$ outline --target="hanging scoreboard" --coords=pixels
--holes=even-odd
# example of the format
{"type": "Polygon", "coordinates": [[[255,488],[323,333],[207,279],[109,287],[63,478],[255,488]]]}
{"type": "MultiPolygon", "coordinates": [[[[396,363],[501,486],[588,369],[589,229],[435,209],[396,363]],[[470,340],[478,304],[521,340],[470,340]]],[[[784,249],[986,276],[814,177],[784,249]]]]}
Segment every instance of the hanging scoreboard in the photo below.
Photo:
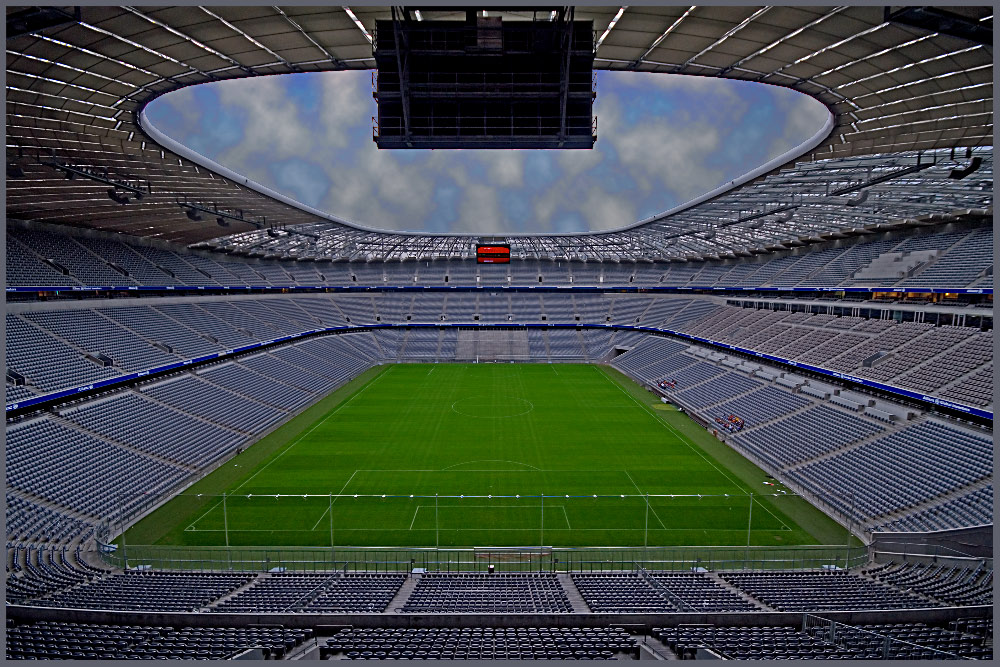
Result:
{"type": "Polygon", "coordinates": [[[510,263],[510,244],[477,244],[476,249],[476,253],[477,263],[483,264],[486,263],[510,263]]]}

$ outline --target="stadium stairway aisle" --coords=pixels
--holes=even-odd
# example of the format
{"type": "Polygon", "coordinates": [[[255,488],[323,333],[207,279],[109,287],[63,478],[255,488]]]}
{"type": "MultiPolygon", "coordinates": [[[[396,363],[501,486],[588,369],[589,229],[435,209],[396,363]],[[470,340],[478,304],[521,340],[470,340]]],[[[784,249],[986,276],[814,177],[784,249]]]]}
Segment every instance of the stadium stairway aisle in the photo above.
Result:
{"type": "Polygon", "coordinates": [[[570,574],[566,573],[557,574],[559,581],[566,593],[566,595],[572,605],[572,609],[573,613],[590,613],[591,610],[575,585],[570,574]]]}
{"type": "Polygon", "coordinates": [[[212,601],[208,604],[200,609],[200,611],[211,611],[213,608],[218,607],[227,601],[233,598],[259,583],[261,580],[270,576],[269,574],[265,573],[253,578],[246,582],[242,585],[226,594],[212,601]]]}
{"type": "Polygon", "coordinates": [[[718,571],[706,573],[707,578],[713,581],[718,585],[728,590],[737,596],[762,610],[772,612],[777,610],[758,599],[750,595],[746,592],[734,586],[718,575],[718,571]]]}
{"type": "Polygon", "coordinates": [[[673,651],[657,637],[652,634],[632,635],[638,643],[640,647],[640,660],[680,660],[677,654],[673,651]],[[649,656],[644,655],[644,652],[649,652],[649,656]]]}
{"type": "Polygon", "coordinates": [[[386,613],[402,613],[402,609],[414,590],[420,578],[420,575],[414,575],[410,574],[404,581],[386,608],[386,613]]]}

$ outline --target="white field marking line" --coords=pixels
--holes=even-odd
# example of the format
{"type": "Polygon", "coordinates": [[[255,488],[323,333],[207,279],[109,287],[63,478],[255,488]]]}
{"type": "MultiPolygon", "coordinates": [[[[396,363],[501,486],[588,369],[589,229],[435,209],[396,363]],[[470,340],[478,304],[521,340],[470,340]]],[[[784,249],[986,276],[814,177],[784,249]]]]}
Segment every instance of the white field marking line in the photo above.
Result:
{"type": "MultiPolygon", "coordinates": [[[[439,508],[457,508],[464,509],[498,508],[539,509],[543,505],[497,505],[438,505],[439,508]]],[[[329,510],[329,506],[310,531],[303,529],[232,529],[228,532],[315,532],[321,520],[329,510]]],[[[584,528],[572,529],[568,516],[565,505],[558,505],[563,511],[566,522],[568,528],[546,528],[546,530],[598,530],[602,531],[623,530],[644,530],[646,529],[617,527],[607,528],[584,528]]],[[[185,529],[185,532],[225,532],[225,529],[199,529],[195,527],[199,521],[221,503],[221,501],[185,529]]],[[[441,530],[467,531],[484,530],[534,530],[534,528],[511,528],[507,529],[491,528],[441,528],[441,530]]],[[[665,531],[705,531],[701,528],[666,528],[657,515],[657,519],[665,531]]],[[[343,528],[341,530],[366,531],[401,530],[397,528],[343,528]]],[[[417,513],[421,507],[430,509],[431,505],[418,505],[415,511],[408,530],[413,530],[417,513]]],[[[734,529],[714,529],[718,532],[737,532],[745,535],[743,529],[734,529]]],[[[790,531],[791,529],[784,525],[779,530],[790,531]]],[[[417,530],[431,530],[427,528],[417,530]]],[[[655,511],[650,507],[655,516],[655,511]]]]}
{"type": "MultiPolygon", "coordinates": [[[[604,532],[619,531],[644,531],[644,528],[625,528],[617,526],[614,527],[588,528],[545,528],[546,531],[600,531],[604,532]]],[[[442,531],[466,532],[479,531],[537,531],[537,528],[438,528],[442,531]]],[[[284,533],[313,532],[306,529],[231,529],[229,533],[284,533]]],[[[372,532],[401,531],[406,529],[398,528],[341,528],[345,531],[372,532]]],[[[703,528],[672,528],[666,530],[681,532],[708,532],[703,528]]],[[[729,529],[713,529],[714,532],[731,532],[745,535],[745,530],[729,529]]],[[[224,529],[196,529],[191,532],[224,532],[224,529]]],[[[745,545],[719,545],[719,548],[726,547],[730,548],[745,547],[745,545]]],[[[631,546],[623,548],[632,549],[642,549],[642,546],[631,546]]],[[[701,545],[715,549],[717,545],[701,545]]],[[[432,528],[422,528],[417,530],[432,530],[432,528]]],[[[272,545],[266,548],[277,548],[272,545]]],[[[257,548],[265,545],[256,545],[257,548]]]]}
{"type": "MultiPolygon", "coordinates": [[[[608,469],[543,469],[535,468],[531,470],[516,469],[506,470],[489,469],[475,470],[462,470],[457,472],[538,472],[565,473],[609,473],[608,469]]],[[[449,468],[441,469],[360,469],[359,472],[444,472],[455,466],[449,466],[449,468]]],[[[464,465],[462,463],[454,465],[464,465]]],[[[475,461],[465,462],[468,463],[475,461]]]]}
{"type": "MultiPolygon", "coordinates": [[[[529,505],[522,505],[518,504],[506,505],[498,503],[497,504],[487,505],[441,504],[437,505],[441,509],[449,508],[458,509],[539,509],[543,507],[543,504],[529,505]]],[[[563,507],[563,505],[557,505],[552,504],[548,505],[544,505],[544,507],[563,507]]],[[[418,505],[418,507],[429,508],[434,507],[434,505],[418,505]]],[[[510,498],[501,498],[497,500],[507,500],[510,498]]]]}
{"type": "Polygon", "coordinates": [[[429,376],[433,371],[436,367],[436,365],[432,365],[431,369],[428,371],[427,376],[429,376]]]}
{"type": "MultiPolygon", "coordinates": [[[[645,502],[648,509],[652,512],[663,529],[667,529],[665,525],[652,507],[649,503],[648,496],[644,496],[645,502]]],[[[624,471],[627,476],[640,495],[644,494],[643,493],[629,473],[626,468],[624,471]]]]}
{"type": "Polygon", "coordinates": [[[359,470],[355,470],[335,498],[331,502],[321,515],[311,530],[316,530],[316,528],[327,513],[331,511],[333,503],[342,495],[344,491],[357,473],[359,470]]]}
{"type": "MultiPolygon", "coordinates": [[[[428,505],[418,505],[416,508],[408,530],[412,530],[415,523],[416,516],[420,509],[426,507],[472,509],[494,509],[499,508],[506,509],[510,508],[523,509],[527,509],[544,508],[544,505],[537,505],[438,505],[434,506],[428,505]]],[[[558,529],[554,528],[549,530],[572,530],[564,505],[558,505],[563,511],[567,525],[567,529],[558,529]]],[[[500,529],[486,528],[485,530],[534,530],[534,528],[500,529]]],[[[483,530],[482,528],[457,528],[455,529],[443,529],[446,530],[483,530]]]]}
{"type": "MultiPolygon", "coordinates": [[[[324,513],[317,522],[318,527],[319,522],[323,517],[328,512],[332,511],[332,505],[337,502],[351,482],[356,475],[359,470],[355,470],[337,495],[332,501],[324,513]]],[[[316,526],[312,529],[315,530],[316,526]]]]}
{"type": "Polygon", "coordinates": [[[384,377],[392,370],[393,366],[388,366],[385,371],[375,378],[324,418],[305,433],[304,433],[297,438],[276,456],[270,460],[267,464],[248,478],[233,490],[235,491],[241,488],[282,456],[292,449],[304,438],[310,434],[352,401],[363,393],[371,386],[384,377]]]}
{"type": "MultiPolygon", "coordinates": [[[[605,373],[601,369],[595,368],[600,374],[649,414],[663,426],[674,434],[687,446],[738,488],[742,488],[730,476],[720,469],[713,463],[696,447],[688,441],[686,437],[650,410],[605,373]]],[[[785,530],[791,531],[791,528],[777,517],[766,507],[761,505],[762,509],[769,514],[780,523],[785,530]]]]}
{"type": "Polygon", "coordinates": [[[310,532],[315,531],[322,520],[330,510],[330,507],[328,506],[321,515],[314,525],[310,530],[310,532]]]}
{"type": "MultiPolygon", "coordinates": [[[[535,471],[542,471],[541,469],[526,463],[509,460],[469,460],[471,461],[462,462],[446,467],[440,470],[442,472],[456,467],[470,463],[487,462],[502,462],[525,466],[534,470],[535,471]]],[[[505,470],[498,471],[488,470],[491,472],[525,472],[522,470],[511,470],[503,471],[505,470]]],[[[465,473],[469,471],[461,471],[465,473]]]]}
{"type": "Polygon", "coordinates": [[[223,502],[222,501],[221,498],[218,502],[207,510],[186,528],[185,527],[185,532],[190,531],[199,531],[195,527],[197,523],[201,521],[204,518],[223,502]]]}

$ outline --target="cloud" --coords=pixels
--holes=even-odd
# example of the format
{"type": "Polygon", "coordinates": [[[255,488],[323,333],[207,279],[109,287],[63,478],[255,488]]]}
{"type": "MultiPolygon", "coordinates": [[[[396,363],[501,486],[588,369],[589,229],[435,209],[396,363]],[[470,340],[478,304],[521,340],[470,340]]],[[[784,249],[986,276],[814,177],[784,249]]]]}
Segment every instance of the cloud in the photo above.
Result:
{"type": "Polygon", "coordinates": [[[490,186],[499,187],[521,187],[523,183],[526,153],[522,151],[509,150],[500,152],[493,156],[477,155],[477,159],[483,161],[488,170],[490,186]]]}
{"type": "Polygon", "coordinates": [[[631,197],[611,196],[596,190],[591,190],[588,194],[581,211],[587,222],[586,230],[599,230],[625,226],[636,220],[636,201],[631,197]]]}
{"type": "Polygon", "coordinates": [[[292,197],[305,204],[315,207],[320,204],[325,194],[330,187],[330,183],[322,169],[310,162],[297,158],[285,161],[272,163],[270,167],[270,175],[280,187],[283,192],[289,193],[292,197]]]}
{"type": "Polygon", "coordinates": [[[277,77],[263,77],[253,86],[244,86],[245,80],[222,81],[218,85],[217,92],[222,106],[238,108],[244,112],[244,141],[224,153],[222,157],[225,164],[236,164],[245,160],[250,153],[257,152],[264,153],[271,159],[282,159],[290,157],[310,158],[313,144],[309,127],[302,123],[289,121],[298,117],[298,109],[286,92],[286,86],[294,83],[277,77]]]}
{"type": "Polygon", "coordinates": [[[366,137],[370,142],[371,114],[372,107],[370,93],[364,86],[365,76],[343,76],[339,74],[331,76],[325,75],[317,75],[321,92],[319,123],[324,142],[324,148],[347,148],[352,136],[356,137],[359,129],[366,129],[366,137]]]}
{"type": "Polygon", "coordinates": [[[775,156],[779,155],[799,145],[819,130],[827,120],[830,114],[826,106],[814,99],[803,94],[793,99],[786,111],[782,134],[774,138],[771,144],[769,152],[775,156]]]}
{"type": "Polygon", "coordinates": [[[149,118],[167,134],[255,181],[342,218],[369,227],[396,230],[475,233],[596,231],[630,225],[653,210],[660,212],[699,195],[794,147],[817,131],[827,117],[824,105],[785,88],[711,78],[623,72],[600,72],[597,105],[599,139],[594,150],[548,151],[537,150],[379,151],[372,141],[371,117],[376,114],[368,71],[263,77],[206,84],[165,95],[151,104],[149,118]]]}
{"type": "Polygon", "coordinates": [[[457,232],[484,233],[493,233],[499,228],[502,222],[497,190],[485,184],[471,186],[465,189],[459,209],[459,220],[456,226],[452,231],[457,232]]]}

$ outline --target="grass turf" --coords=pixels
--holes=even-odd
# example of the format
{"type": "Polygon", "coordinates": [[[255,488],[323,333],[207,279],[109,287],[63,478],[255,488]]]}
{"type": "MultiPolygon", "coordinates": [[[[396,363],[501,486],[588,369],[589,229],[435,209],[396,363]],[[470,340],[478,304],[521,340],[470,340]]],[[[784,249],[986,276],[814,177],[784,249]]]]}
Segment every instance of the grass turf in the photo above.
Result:
{"type": "Polygon", "coordinates": [[[558,364],[400,364],[371,370],[292,420],[132,527],[126,537],[131,544],[222,545],[227,537],[232,546],[329,546],[332,538],[340,546],[529,546],[746,545],[748,520],[753,545],[844,544],[846,531],[800,498],[770,495],[765,474],[678,411],[658,410],[653,397],[618,372],[601,366],[558,364]],[[273,494],[347,494],[339,497],[275,498],[273,494]],[[438,496],[522,496],[518,498],[434,498],[438,496]],[[695,497],[649,497],[643,494],[672,494],[695,497]],[[751,515],[748,493],[756,494],[751,515]]]}

